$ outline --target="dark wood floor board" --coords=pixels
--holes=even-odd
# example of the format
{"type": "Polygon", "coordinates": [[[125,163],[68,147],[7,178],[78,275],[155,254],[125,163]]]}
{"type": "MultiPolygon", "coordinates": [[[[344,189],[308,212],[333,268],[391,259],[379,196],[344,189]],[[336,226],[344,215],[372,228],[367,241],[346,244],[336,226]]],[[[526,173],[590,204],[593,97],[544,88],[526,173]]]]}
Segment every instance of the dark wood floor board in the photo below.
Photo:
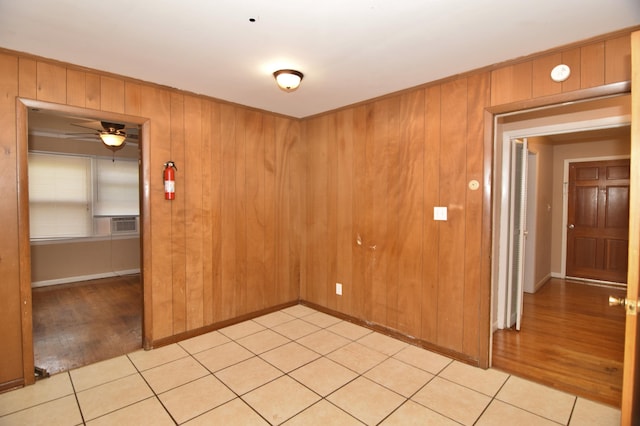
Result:
{"type": "Polygon", "coordinates": [[[45,369],[50,375],[128,353],[142,347],[142,288],[139,274],[38,288],[32,289],[33,303],[33,336],[36,367],[45,369]]]}
{"type": "Polygon", "coordinates": [[[625,315],[623,308],[608,306],[608,295],[624,297],[625,290],[551,278],[536,294],[525,294],[524,299],[521,331],[499,330],[494,333],[492,363],[493,367],[521,377],[533,380],[576,395],[620,407],[623,363],[625,315]]]}

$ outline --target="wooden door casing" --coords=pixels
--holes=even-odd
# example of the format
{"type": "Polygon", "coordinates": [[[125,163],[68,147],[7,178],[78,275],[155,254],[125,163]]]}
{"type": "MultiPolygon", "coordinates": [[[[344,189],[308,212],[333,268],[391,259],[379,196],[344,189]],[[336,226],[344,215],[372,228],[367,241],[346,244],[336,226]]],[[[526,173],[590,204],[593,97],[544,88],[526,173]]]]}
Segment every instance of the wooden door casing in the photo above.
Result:
{"type": "Polygon", "coordinates": [[[570,163],[569,168],[568,220],[567,243],[567,276],[613,282],[626,283],[628,250],[629,194],[629,178],[630,174],[629,159],[570,163]]]}

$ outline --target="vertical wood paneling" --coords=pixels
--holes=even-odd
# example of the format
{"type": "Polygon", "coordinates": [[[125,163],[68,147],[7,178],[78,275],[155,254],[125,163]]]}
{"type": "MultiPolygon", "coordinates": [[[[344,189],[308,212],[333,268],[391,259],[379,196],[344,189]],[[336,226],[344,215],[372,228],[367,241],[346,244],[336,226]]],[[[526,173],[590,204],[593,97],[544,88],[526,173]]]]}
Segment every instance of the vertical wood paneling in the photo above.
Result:
{"type": "Polygon", "coordinates": [[[66,103],[66,68],[61,66],[41,61],[37,61],[37,100],[59,103],[63,104],[66,103]]]}
{"type": "MultiPolygon", "coordinates": [[[[295,249],[290,237],[290,231],[296,226],[292,219],[292,211],[290,207],[290,199],[294,196],[290,183],[285,176],[291,176],[290,168],[286,161],[291,160],[289,140],[287,136],[289,129],[289,121],[278,117],[274,121],[274,147],[273,151],[274,171],[274,232],[278,237],[274,245],[274,265],[275,269],[273,289],[277,292],[273,297],[276,302],[280,302],[283,295],[288,294],[291,279],[296,270],[295,259],[289,256],[295,249]]],[[[305,193],[307,192],[308,172],[308,163],[306,157],[300,176],[306,177],[300,180],[305,193]]],[[[306,244],[299,247],[301,258],[306,255],[308,248],[306,244]]],[[[301,280],[298,285],[299,295],[305,291],[305,281],[301,280]]],[[[301,225],[308,230],[306,223],[307,219],[306,214],[302,214],[301,225]]],[[[308,272],[302,270],[302,264],[298,270],[300,274],[308,272]]],[[[310,263],[305,258],[305,264],[310,263]]]]}
{"type": "Polygon", "coordinates": [[[212,144],[214,139],[212,117],[212,103],[203,100],[200,117],[202,134],[202,152],[201,156],[202,168],[202,279],[202,316],[203,324],[212,324],[214,320],[213,305],[214,292],[213,288],[214,280],[214,264],[218,263],[214,255],[213,240],[214,218],[217,217],[214,212],[216,189],[213,178],[214,173],[213,152],[212,144]]]}
{"type": "Polygon", "coordinates": [[[124,113],[124,108],[125,86],[123,80],[118,78],[102,76],[101,79],[101,95],[100,99],[101,105],[101,110],[119,113],[124,113]]]}
{"type": "Polygon", "coordinates": [[[171,114],[171,99],[170,92],[155,87],[143,86],[142,93],[141,114],[150,119],[150,132],[153,144],[150,150],[150,177],[149,186],[151,234],[151,253],[144,256],[150,255],[151,261],[151,303],[154,321],[151,326],[152,336],[145,336],[151,341],[167,337],[173,335],[173,287],[172,264],[169,260],[172,256],[171,223],[171,203],[165,200],[162,179],[163,164],[169,159],[171,152],[170,138],[171,134],[170,118],[171,114]]]}
{"type": "Polygon", "coordinates": [[[435,343],[437,339],[438,319],[438,303],[440,280],[439,262],[440,230],[439,223],[433,220],[433,211],[435,206],[440,206],[440,193],[441,125],[442,116],[441,103],[441,85],[426,88],[425,106],[424,186],[423,190],[424,196],[423,263],[423,279],[421,303],[421,337],[426,340],[435,343]]]}
{"type": "Polygon", "coordinates": [[[630,81],[631,77],[631,39],[629,35],[625,35],[623,36],[605,41],[605,84],[609,84],[624,81],[630,81]]]}
{"type": "Polygon", "coordinates": [[[327,291],[329,279],[329,253],[334,252],[335,248],[330,248],[327,235],[329,231],[328,227],[327,208],[329,202],[328,183],[328,155],[330,141],[328,136],[329,116],[325,115],[310,121],[307,130],[307,141],[309,153],[308,162],[308,173],[307,194],[309,205],[306,222],[307,234],[307,273],[309,277],[305,294],[310,300],[323,306],[327,306],[327,291]]]}
{"type": "Polygon", "coordinates": [[[182,94],[171,93],[170,115],[171,141],[170,155],[164,159],[163,164],[171,160],[177,165],[175,185],[176,195],[174,201],[165,200],[164,203],[170,206],[171,216],[170,240],[172,245],[171,254],[173,309],[173,333],[179,333],[187,330],[187,257],[186,246],[187,242],[186,225],[186,203],[191,191],[186,192],[190,168],[185,159],[185,98],[182,94]]]}
{"type": "Polygon", "coordinates": [[[276,282],[277,260],[277,250],[278,238],[276,218],[276,210],[282,208],[277,204],[276,190],[277,178],[276,161],[276,145],[275,120],[273,116],[264,116],[263,121],[264,153],[264,236],[265,243],[264,250],[264,302],[266,306],[272,306],[276,305],[279,299],[279,294],[276,282]]]}
{"type": "Polygon", "coordinates": [[[140,116],[141,114],[141,85],[136,83],[128,82],[125,83],[124,104],[124,112],[129,115],[140,116]]]}
{"type": "Polygon", "coordinates": [[[553,81],[550,77],[551,70],[557,65],[562,63],[562,53],[555,53],[532,60],[532,97],[537,97],[546,96],[561,93],[562,89],[562,83],[553,81]]]}
{"type": "Polygon", "coordinates": [[[220,288],[221,312],[221,319],[232,318],[236,313],[234,302],[236,278],[235,255],[236,239],[235,224],[237,219],[235,213],[236,196],[235,191],[235,181],[236,177],[235,166],[235,108],[227,105],[221,105],[221,142],[222,146],[221,169],[221,227],[220,231],[221,245],[221,284],[220,288]]]}
{"type": "Polygon", "coordinates": [[[385,323],[394,329],[398,329],[398,311],[399,273],[400,253],[402,249],[402,237],[399,233],[399,214],[402,210],[402,199],[406,189],[401,181],[408,165],[399,163],[398,159],[401,155],[400,102],[401,97],[395,96],[387,100],[388,105],[387,112],[388,116],[384,118],[388,125],[384,154],[384,167],[387,176],[386,181],[387,188],[386,201],[379,207],[385,210],[386,232],[378,245],[381,249],[380,254],[382,268],[381,275],[386,286],[386,318],[385,323]]]}
{"type": "Polygon", "coordinates": [[[100,109],[101,103],[101,94],[102,88],[101,83],[101,79],[100,75],[93,73],[86,73],[85,79],[86,87],[86,100],[85,105],[87,108],[96,109],[96,110],[100,109]]]}
{"type": "Polygon", "coordinates": [[[397,237],[399,241],[397,277],[398,291],[396,310],[398,318],[397,329],[406,334],[414,336],[420,335],[421,327],[421,306],[422,284],[424,212],[424,159],[425,117],[425,94],[422,89],[401,96],[399,152],[396,166],[399,170],[398,193],[398,202],[392,213],[397,216],[397,237]]]}
{"type": "Polygon", "coordinates": [[[247,303],[247,195],[246,172],[247,167],[246,158],[246,124],[248,111],[240,108],[236,108],[235,115],[237,122],[235,133],[235,148],[234,152],[235,174],[235,185],[234,189],[235,193],[234,214],[236,218],[234,225],[234,229],[236,236],[235,240],[236,242],[234,254],[235,260],[235,290],[234,303],[237,307],[237,314],[244,314],[248,312],[247,303]]]}
{"type": "Polygon", "coordinates": [[[69,69],[66,74],[67,78],[67,104],[72,106],[85,107],[86,99],[86,72],[69,69]]]}
{"type": "Polygon", "coordinates": [[[359,232],[357,238],[363,262],[364,272],[363,293],[364,297],[363,308],[363,317],[372,321],[375,302],[373,291],[373,284],[375,257],[371,252],[371,247],[375,246],[374,239],[375,226],[378,224],[375,220],[375,208],[373,196],[373,191],[380,191],[380,188],[376,187],[375,174],[375,145],[374,141],[375,131],[375,110],[373,102],[366,105],[364,125],[364,135],[362,152],[363,158],[361,171],[363,178],[358,188],[360,192],[359,197],[360,220],[358,224],[359,232]]]}
{"type": "Polygon", "coordinates": [[[364,245],[362,235],[367,234],[369,224],[368,211],[367,181],[368,177],[366,158],[366,141],[369,107],[361,106],[354,109],[353,124],[353,201],[353,228],[351,236],[353,251],[353,276],[351,284],[353,297],[351,302],[353,314],[356,318],[363,319],[368,318],[367,313],[370,301],[369,297],[367,251],[364,245]]]}
{"type": "Polygon", "coordinates": [[[252,111],[247,113],[246,134],[246,160],[247,164],[246,171],[247,199],[247,310],[256,311],[263,308],[266,295],[264,278],[265,274],[265,203],[265,147],[264,143],[262,114],[252,111]]]}
{"type": "Polygon", "coordinates": [[[186,298],[186,330],[192,330],[204,326],[203,283],[203,162],[202,119],[202,107],[200,98],[186,96],[184,106],[184,151],[185,209],[185,226],[184,230],[186,262],[185,269],[186,280],[185,284],[186,298]]]}
{"type": "Polygon", "coordinates": [[[561,83],[563,92],[567,92],[580,89],[581,85],[581,48],[575,48],[562,52],[562,62],[570,67],[571,71],[570,77],[565,81],[561,83]]]}
{"type": "Polygon", "coordinates": [[[282,186],[286,192],[277,194],[277,198],[282,204],[282,210],[286,212],[286,216],[281,216],[279,229],[286,235],[278,234],[278,239],[282,241],[283,247],[286,243],[287,250],[277,262],[279,266],[279,271],[284,274],[284,288],[279,289],[279,303],[283,303],[298,300],[300,292],[303,251],[301,236],[306,230],[304,226],[306,195],[304,182],[298,177],[303,176],[307,165],[306,161],[308,153],[300,140],[301,129],[298,121],[278,118],[276,122],[276,139],[282,142],[283,147],[281,164],[282,186]]]}
{"type": "Polygon", "coordinates": [[[439,262],[438,314],[437,339],[438,344],[446,348],[457,351],[462,351],[463,323],[464,280],[465,250],[465,216],[466,160],[467,94],[467,79],[459,79],[442,85],[442,110],[447,112],[441,119],[440,196],[440,204],[448,208],[448,220],[440,223],[439,262]]]}
{"type": "Polygon", "coordinates": [[[473,191],[466,185],[465,218],[465,244],[464,263],[465,277],[464,283],[463,342],[462,352],[468,354],[479,354],[481,331],[477,321],[481,317],[480,304],[482,285],[482,243],[483,229],[482,225],[483,211],[483,195],[482,186],[484,171],[484,110],[482,106],[488,105],[490,100],[489,89],[489,75],[485,73],[469,77],[467,91],[467,128],[466,169],[467,183],[475,179],[480,185],[479,189],[473,191]]]}
{"type": "Polygon", "coordinates": [[[354,292],[352,268],[353,262],[353,216],[354,212],[353,203],[354,142],[353,137],[353,127],[354,109],[348,109],[336,113],[336,134],[335,139],[337,143],[336,156],[336,208],[335,212],[336,222],[336,281],[343,284],[343,295],[336,298],[336,309],[351,315],[355,315],[354,304],[354,292]]]}
{"type": "Polygon", "coordinates": [[[339,183],[338,178],[339,144],[337,139],[336,114],[325,115],[326,123],[325,145],[326,153],[325,173],[326,179],[326,203],[323,208],[326,216],[326,230],[324,234],[326,238],[327,252],[328,255],[326,265],[327,269],[326,292],[327,306],[335,311],[339,296],[335,292],[335,283],[339,282],[337,269],[338,257],[334,254],[339,252],[338,243],[338,216],[337,212],[340,207],[338,204],[338,187],[339,183]]]}
{"type": "Polygon", "coordinates": [[[33,99],[37,99],[37,63],[35,60],[26,58],[19,58],[19,73],[18,77],[19,91],[19,96],[26,98],[33,99]]]}
{"type": "Polygon", "coordinates": [[[212,196],[211,220],[212,224],[211,234],[212,270],[211,294],[212,300],[210,310],[210,314],[213,322],[224,320],[222,281],[222,218],[222,196],[223,192],[222,181],[222,174],[223,170],[222,161],[222,149],[221,116],[222,118],[221,105],[218,103],[211,103],[211,122],[211,185],[210,185],[212,196]]]}
{"type": "MultiPolygon", "coordinates": [[[[0,340],[2,344],[0,348],[0,384],[20,379],[23,375],[21,317],[20,284],[18,250],[18,221],[16,203],[6,202],[0,204],[0,217],[3,224],[3,243],[0,247],[0,274],[2,281],[0,288],[0,340]]],[[[15,98],[18,94],[18,61],[16,57],[0,53],[0,181],[8,184],[0,185],[0,196],[5,200],[17,200],[17,187],[9,182],[17,182],[16,157],[16,125],[15,98]]]]}
{"type": "Polygon", "coordinates": [[[388,199],[390,166],[389,155],[391,140],[390,117],[393,104],[391,100],[383,100],[372,103],[372,113],[369,118],[372,122],[370,127],[368,126],[367,143],[366,151],[367,157],[367,171],[369,184],[366,190],[370,193],[372,226],[369,233],[363,235],[364,242],[371,275],[370,279],[371,307],[370,320],[379,324],[386,324],[387,318],[387,268],[390,248],[387,239],[389,229],[388,216],[388,199]]]}
{"type": "Polygon", "coordinates": [[[295,225],[290,234],[290,243],[291,249],[288,256],[289,261],[291,265],[289,272],[290,276],[288,292],[284,293],[286,298],[281,303],[294,300],[300,300],[299,290],[301,281],[302,257],[302,240],[301,236],[306,232],[303,219],[306,213],[306,194],[304,191],[304,186],[300,180],[299,177],[304,175],[308,153],[305,145],[301,139],[301,122],[298,120],[288,120],[288,126],[289,130],[286,141],[291,147],[291,166],[286,170],[287,178],[291,183],[290,216],[292,221],[295,225]]]}
{"type": "Polygon", "coordinates": [[[293,128],[291,121],[277,116],[274,123],[275,145],[275,198],[274,226],[278,237],[275,243],[275,279],[274,288],[278,290],[276,295],[277,303],[282,303],[286,300],[290,300],[294,290],[301,294],[301,261],[305,248],[295,237],[296,232],[301,234],[301,227],[305,226],[306,217],[304,209],[297,209],[305,200],[300,192],[306,193],[306,180],[295,179],[304,175],[308,171],[306,162],[303,167],[299,167],[293,159],[299,130],[293,128]]]}
{"type": "Polygon", "coordinates": [[[506,66],[493,71],[491,76],[492,82],[491,105],[498,105],[530,99],[532,95],[532,61],[525,61],[525,62],[513,65],[506,66]]]}
{"type": "Polygon", "coordinates": [[[604,62],[605,58],[604,53],[604,42],[600,42],[588,45],[581,48],[581,64],[580,68],[581,76],[581,88],[588,88],[598,86],[604,84],[604,75],[605,69],[604,62]]]}

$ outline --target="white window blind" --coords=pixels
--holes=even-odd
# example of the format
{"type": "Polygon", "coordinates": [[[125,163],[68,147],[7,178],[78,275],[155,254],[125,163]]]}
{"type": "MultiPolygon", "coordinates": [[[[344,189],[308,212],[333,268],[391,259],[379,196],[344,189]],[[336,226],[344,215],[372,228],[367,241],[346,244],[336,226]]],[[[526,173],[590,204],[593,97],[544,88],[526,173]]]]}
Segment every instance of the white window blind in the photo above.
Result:
{"type": "Polygon", "coordinates": [[[139,216],[139,203],[138,162],[129,160],[96,159],[96,179],[97,183],[96,187],[95,196],[94,215],[99,216],[139,216]]]}
{"type": "Polygon", "coordinates": [[[91,159],[87,157],[34,153],[29,153],[29,189],[30,211],[30,228],[31,238],[85,237],[93,233],[91,205],[91,159]]]}

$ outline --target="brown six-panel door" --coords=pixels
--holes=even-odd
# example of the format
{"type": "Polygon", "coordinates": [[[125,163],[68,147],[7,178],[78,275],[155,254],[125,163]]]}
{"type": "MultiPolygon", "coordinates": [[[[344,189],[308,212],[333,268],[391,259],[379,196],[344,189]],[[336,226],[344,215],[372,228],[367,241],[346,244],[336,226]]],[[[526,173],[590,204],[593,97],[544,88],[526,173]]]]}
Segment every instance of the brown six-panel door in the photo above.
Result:
{"type": "Polygon", "coordinates": [[[567,276],[623,283],[627,282],[629,207],[629,192],[630,164],[629,159],[618,160],[569,163],[567,254],[566,270],[567,276]]]}

